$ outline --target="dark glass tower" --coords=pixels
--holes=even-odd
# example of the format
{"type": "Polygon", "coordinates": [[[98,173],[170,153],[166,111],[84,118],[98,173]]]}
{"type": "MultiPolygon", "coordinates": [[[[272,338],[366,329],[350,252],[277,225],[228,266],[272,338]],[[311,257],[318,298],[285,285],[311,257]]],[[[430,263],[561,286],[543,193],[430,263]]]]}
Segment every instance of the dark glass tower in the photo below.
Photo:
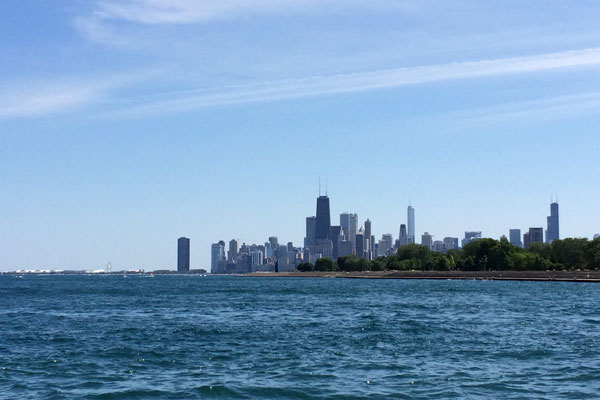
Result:
{"type": "Polygon", "coordinates": [[[555,240],[559,240],[559,206],[557,202],[553,202],[550,206],[551,213],[547,218],[547,224],[546,239],[547,243],[551,243],[555,240]]]}
{"type": "Polygon", "coordinates": [[[316,217],[315,236],[315,240],[324,239],[330,239],[331,220],[330,219],[330,208],[329,199],[327,195],[323,196],[319,196],[317,199],[316,217]]]}
{"type": "Polygon", "coordinates": [[[189,272],[190,268],[190,239],[188,238],[182,237],[178,239],[177,272],[182,273],[189,272]]]}

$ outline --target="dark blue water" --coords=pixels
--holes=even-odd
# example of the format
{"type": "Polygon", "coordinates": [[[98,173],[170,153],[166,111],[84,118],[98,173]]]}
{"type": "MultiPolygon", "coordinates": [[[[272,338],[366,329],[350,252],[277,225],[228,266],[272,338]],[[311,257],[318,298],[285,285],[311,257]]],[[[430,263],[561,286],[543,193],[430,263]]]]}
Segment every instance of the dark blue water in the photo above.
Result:
{"type": "Polygon", "coordinates": [[[325,398],[329,399],[532,398],[600,398],[600,284],[463,281],[368,280],[167,276],[148,277],[138,276],[0,276],[0,399],[179,399],[208,398],[231,399],[271,398],[292,399],[325,398]]]}

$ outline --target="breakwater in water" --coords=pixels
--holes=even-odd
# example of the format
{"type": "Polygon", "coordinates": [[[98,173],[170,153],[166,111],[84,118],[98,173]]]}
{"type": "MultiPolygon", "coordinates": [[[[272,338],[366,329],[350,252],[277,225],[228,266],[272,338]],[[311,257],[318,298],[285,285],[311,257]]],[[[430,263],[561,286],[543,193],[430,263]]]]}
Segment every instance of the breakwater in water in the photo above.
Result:
{"type": "Polygon", "coordinates": [[[600,271],[358,271],[354,272],[334,271],[320,271],[302,272],[297,271],[284,273],[258,272],[250,274],[248,276],[259,277],[302,277],[325,278],[382,279],[428,279],[461,280],[503,280],[526,281],[546,281],[569,282],[581,282],[600,283],[600,271]]]}

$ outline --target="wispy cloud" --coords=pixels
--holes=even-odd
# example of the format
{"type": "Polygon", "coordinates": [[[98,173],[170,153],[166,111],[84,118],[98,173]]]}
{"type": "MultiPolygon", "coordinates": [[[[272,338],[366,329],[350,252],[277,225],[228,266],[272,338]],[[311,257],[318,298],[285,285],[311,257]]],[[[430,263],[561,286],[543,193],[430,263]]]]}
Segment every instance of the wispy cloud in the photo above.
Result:
{"type": "Polygon", "coordinates": [[[212,106],[257,102],[271,101],[382,89],[453,80],[488,77],[512,74],[530,73],[576,67],[600,67],[600,48],[554,53],[528,57],[521,57],[392,69],[326,76],[318,76],[300,79],[293,79],[203,90],[184,91],[161,94],[157,97],[141,99],[138,105],[128,110],[134,112],[159,111],[183,111],[212,106]]]}
{"type": "Polygon", "coordinates": [[[83,105],[92,103],[101,98],[102,90],[94,85],[71,84],[69,85],[48,85],[44,87],[36,87],[5,89],[0,96],[0,118],[9,118],[32,117],[72,109],[83,105]]]}
{"type": "Polygon", "coordinates": [[[447,81],[539,72],[578,67],[600,67],[600,48],[587,49],[527,57],[520,57],[381,70],[374,71],[263,82],[225,87],[169,92],[155,92],[145,96],[128,95],[123,88],[136,88],[135,84],[142,81],[146,87],[150,77],[160,77],[156,71],[109,78],[84,82],[72,82],[60,85],[39,85],[3,90],[0,96],[0,118],[26,117],[68,110],[80,106],[100,103],[112,113],[137,115],[181,112],[216,106],[275,101],[357,92],[447,81]]]}
{"type": "Polygon", "coordinates": [[[578,117],[592,113],[597,114],[600,110],[600,92],[589,92],[527,101],[482,108],[444,115],[442,118],[450,121],[456,128],[461,129],[501,124],[505,122],[524,121],[544,122],[573,117],[578,117]]]}
{"type": "Polygon", "coordinates": [[[332,5],[340,5],[341,9],[351,7],[387,7],[402,8],[407,7],[412,1],[373,0],[366,2],[355,0],[232,0],[132,0],[116,1],[107,0],[98,2],[95,16],[104,19],[150,24],[191,23],[242,16],[265,14],[272,14],[302,11],[315,6],[322,10],[330,10],[332,5]]]}
{"type": "Polygon", "coordinates": [[[110,99],[109,104],[114,105],[114,98],[110,97],[117,91],[154,76],[158,72],[149,70],[130,75],[126,74],[107,76],[102,78],[92,77],[65,79],[58,79],[51,82],[43,82],[38,80],[15,82],[8,84],[0,84],[0,119],[17,118],[27,118],[77,110],[83,107],[105,103],[110,99]]]}

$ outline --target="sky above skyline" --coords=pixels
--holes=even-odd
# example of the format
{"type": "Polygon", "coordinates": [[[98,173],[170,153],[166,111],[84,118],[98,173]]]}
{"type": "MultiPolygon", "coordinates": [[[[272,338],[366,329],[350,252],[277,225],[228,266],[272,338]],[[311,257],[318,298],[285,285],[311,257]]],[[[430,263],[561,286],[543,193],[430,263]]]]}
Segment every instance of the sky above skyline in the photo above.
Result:
{"type": "Polygon", "coordinates": [[[415,208],[417,236],[428,230],[437,240],[447,236],[462,237],[465,230],[481,230],[484,236],[498,238],[512,228],[545,227],[551,193],[556,193],[561,206],[561,237],[591,237],[600,230],[597,207],[600,191],[595,179],[600,151],[600,4],[595,1],[451,1],[259,0],[255,1],[123,0],[41,2],[30,0],[8,0],[0,3],[0,167],[0,271],[28,268],[102,268],[110,261],[114,268],[175,269],[177,237],[191,238],[191,268],[210,268],[210,243],[235,238],[247,243],[263,243],[272,235],[301,246],[307,217],[315,214],[318,180],[327,178],[333,223],[339,223],[339,212],[357,212],[361,224],[369,217],[376,237],[389,232],[396,238],[410,199],[415,208]]]}

